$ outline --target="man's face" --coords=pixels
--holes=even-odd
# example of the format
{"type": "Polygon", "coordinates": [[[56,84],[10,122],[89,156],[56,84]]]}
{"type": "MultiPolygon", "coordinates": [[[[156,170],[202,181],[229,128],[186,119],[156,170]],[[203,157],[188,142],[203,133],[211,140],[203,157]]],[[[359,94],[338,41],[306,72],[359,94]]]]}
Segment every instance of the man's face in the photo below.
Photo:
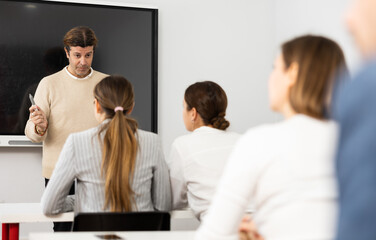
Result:
{"type": "Polygon", "coordinates": [[[360,50],[362,54],[365,58],[374,57],[376,54],[376,0],[355,0],[351,7],[349,9],[346,14],[346,20],[347,26],[360,50]]]}
{"type": "Polygon", "coordinates": [[[94,50],[93,51],[93,46],[89,46],[84,48],[78,46],[76,47],[70,47],[70,51],[68,52],[65,48],[66,55],[69,61],[69,64],[68,69],[70,73],[77,77],[82,78],[86,76],[90,73],[90,70],[93,58],[94,50]]]}

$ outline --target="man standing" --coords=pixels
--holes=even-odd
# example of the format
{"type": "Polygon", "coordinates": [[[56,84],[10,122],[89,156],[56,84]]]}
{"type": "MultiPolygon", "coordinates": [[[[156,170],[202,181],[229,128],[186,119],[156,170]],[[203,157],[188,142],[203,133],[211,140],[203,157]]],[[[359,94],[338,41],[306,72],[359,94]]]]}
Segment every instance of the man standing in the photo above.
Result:
{"type": "MultiPolygon", "coordinates": [[[[84,26],[80,26],[72,29],[67,32],[64,37],[64,50],[69,61],[69,65],[58,72],[42,79],[37,88],[35,95],[35,103],[37,104],[30,107],[30,117],[25,128],[25,135],[33,142],[43,142],[42,174],[47,183],[51,176],[63,146],[69,134],[85,130],[97,126],[98,122],[95,118],[93,110],[93,90],[95,85],[107,75],[96,71],[91,68],[94,53],[97,42],[97,39],[93,30],[84,26]]],[[[69,225],[65,228],[58,228],[55,224],[54,231],[71,230],[69,225]]]]}
{"type": "Polygon", "coordinates": [[[340,211],[337,238],[339,240],[372,240],[376,239],[376,209],[375,205],[376,201],[376,13],[376,0],[355,0],[353,5],[346,15],[347,25],[355,40],[359,48],[365,63],[363,67],[351,82],[340,91],[335,110],[335,115],[340,125],[340,136],[337,157],[337,171],[340,197],[339,201],[340,205],[340,211]]]}

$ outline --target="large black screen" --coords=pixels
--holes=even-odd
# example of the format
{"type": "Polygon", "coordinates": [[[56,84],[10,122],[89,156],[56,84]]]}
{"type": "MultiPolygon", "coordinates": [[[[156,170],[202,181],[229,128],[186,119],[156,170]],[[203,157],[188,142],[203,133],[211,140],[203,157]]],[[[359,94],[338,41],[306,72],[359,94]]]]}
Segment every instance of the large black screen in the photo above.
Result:
{"type": "Polygon", "coordinates": [[[136,103],[132,116],[138,120],[140,128],[151,131],[157,132],[157,9],[82,4],[40,1],[8,1],[0,0],[0,135],[24,135],[24,127],[29,115],[28,110],[30,103],[27,96],[30,93],[34,94],[37,85],[42,78],[62,69],[68,63],[64,54],[62,40],[65,33],[73,27],[82,25],[88,26],[94,30],[99,41],[95,52],[92,66],[95,70],[109,74],[119,74],[125,76],[134,86],[136,98],[136,103]]]}

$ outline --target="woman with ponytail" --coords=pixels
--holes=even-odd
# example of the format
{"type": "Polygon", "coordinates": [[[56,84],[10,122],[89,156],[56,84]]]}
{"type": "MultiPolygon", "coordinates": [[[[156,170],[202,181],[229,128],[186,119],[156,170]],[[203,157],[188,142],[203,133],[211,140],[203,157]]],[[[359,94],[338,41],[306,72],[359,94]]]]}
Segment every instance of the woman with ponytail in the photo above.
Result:
{"type": "Polygon", "coordinates": [[[172,189],[173,209],[180,209],[189,206],[200,221],[204,215],[209,205],[217,184],[232,148],[240,135],[226,130],[230,124],[225,118],[227,105],[227,96],[223,89],[216,83],[209,81],[198,82],[188,87],[185,92],[183,104],[183,118],[186,129],[192,133],[177,138],[173,143],[168,163],[170,171],[170,177],[172,189]]]}
{"type": "Polygon", "coordinates": [[[130,117],[134,104],[134,96],[132,84],[122,76],[108,76],[98,83],[94,89],[94,106],[96,119],[100,122],[99,126],[82,132],[71,134],[68,138],[60,155],[58,162],[42,198],[42,205],[44,214],[55,214],[67,211],[84,212],[101,212],[106,211],[117,212],[140,211],[169,211],[171,207],[171,192],[167,166],[164,159],[159,138],[156,134],[138,129],[137,121],[130,117]],[[77,178],[77,184],[75,200],[67,197],[70,185],[77,178]]]}

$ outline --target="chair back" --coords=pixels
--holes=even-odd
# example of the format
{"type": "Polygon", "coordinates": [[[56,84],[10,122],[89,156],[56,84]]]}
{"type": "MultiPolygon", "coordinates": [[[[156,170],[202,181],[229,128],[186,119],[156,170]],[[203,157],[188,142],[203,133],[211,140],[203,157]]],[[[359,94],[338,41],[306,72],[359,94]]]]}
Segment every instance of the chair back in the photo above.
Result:
{"type": "Polygon", "coordinates": [[[170,230],[170,214],[167,212],[102,212],[98,213],[80,213],[75,216],[73,226],[73,231],[161,231],[159,230],[166,231],[170,230]]]}

